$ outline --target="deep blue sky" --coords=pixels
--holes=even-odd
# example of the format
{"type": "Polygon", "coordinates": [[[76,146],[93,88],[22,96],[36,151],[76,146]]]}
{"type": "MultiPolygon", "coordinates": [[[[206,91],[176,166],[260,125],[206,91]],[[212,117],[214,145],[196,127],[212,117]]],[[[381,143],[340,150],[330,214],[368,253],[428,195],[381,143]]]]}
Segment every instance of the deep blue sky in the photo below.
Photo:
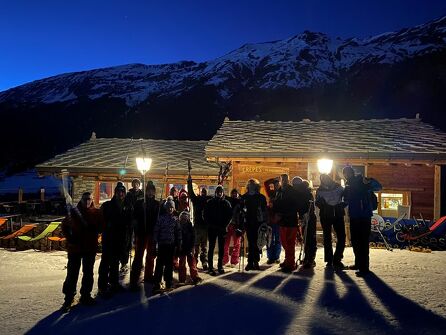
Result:
{"type": "Polygon", "coordinates": [[[204,61],[220,56],[248,42],[261,42],[287,38],[306,30],[324,32],[333,36],[348,37],[353,36],[362,37],[400,29],[422,23],[446,14],[446,0],[309,0],[305,1],[261,0],[252,1],[234,0],[185,0],[181,1],[159,0],[87,0],[0,0],[0,91],[34,80],[62,73],[132,63],[159,64],[185,60],[204,61]]]}

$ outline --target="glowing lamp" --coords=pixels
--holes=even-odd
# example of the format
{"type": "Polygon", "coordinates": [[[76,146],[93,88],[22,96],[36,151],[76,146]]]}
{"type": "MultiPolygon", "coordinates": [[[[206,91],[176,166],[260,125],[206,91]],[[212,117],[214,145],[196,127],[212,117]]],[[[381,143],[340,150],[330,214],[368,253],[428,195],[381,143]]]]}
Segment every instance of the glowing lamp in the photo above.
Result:
{"type": "Polygon", "coordinates": [[[151,158],[143,157],[137,157],[136,160],[137,169],[144,175],[146,172],[150,170],[152,162],[152,160],[151,158]]]}
{"type": "Polygon", "coordinates": [[[331,172],[333,165],[333,160],[327,159],[319,159],[317,162],[318,169],[320,174],[328,174],[331,172]]]}

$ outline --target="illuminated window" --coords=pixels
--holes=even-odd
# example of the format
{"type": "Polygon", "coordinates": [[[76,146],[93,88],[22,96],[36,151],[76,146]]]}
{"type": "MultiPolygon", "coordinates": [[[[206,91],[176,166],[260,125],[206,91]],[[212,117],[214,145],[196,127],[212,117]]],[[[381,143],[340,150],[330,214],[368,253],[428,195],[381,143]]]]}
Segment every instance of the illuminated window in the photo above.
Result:
{"type": "Polygon", "coordinates": [[[401,193],[381,193],[381,209],[383,209],[388,210],[386,209],[396,210],[398,209],[398,205],[403,205],[403,194],[401,193]]]}

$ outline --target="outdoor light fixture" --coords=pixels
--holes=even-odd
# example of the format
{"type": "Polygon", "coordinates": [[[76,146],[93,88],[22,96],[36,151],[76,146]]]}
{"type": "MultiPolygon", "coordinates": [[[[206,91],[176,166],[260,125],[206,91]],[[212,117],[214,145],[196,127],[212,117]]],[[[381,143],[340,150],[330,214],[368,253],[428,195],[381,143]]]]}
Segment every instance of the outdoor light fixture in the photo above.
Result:
{"type": "Polygon", "coordinates": [[[333,160],[327,159],[319,159],[317,162],[318,169],[320,174],[328,174],[331,172],[333,165],[333,160]]]}
{"type": "Polygon", "coordinates": [[[152,159],[151,158],[143,157],[137,157],[136,160],[137,169],[141,172],[142,175],[145,175],[146,172],[149,171],[152,163],[152,159]]]}

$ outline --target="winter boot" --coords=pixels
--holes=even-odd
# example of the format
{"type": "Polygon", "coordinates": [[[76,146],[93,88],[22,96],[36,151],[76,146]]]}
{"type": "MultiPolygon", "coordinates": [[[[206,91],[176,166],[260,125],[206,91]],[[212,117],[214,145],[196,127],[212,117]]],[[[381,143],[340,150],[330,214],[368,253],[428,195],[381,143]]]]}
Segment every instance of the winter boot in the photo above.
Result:
{"type": "Polygon", "coordinates": [[[74,300],[74,297],[65,297],[64,303],[63,303],[61,307],[61,311],[64,313],[68,312],[71,308],[73,304],[74,300]]]}
{"type": "Polygon", "coordinates": [[[82,295],[79,301],[82,304],[88,306],[92,306],[96,304],[96,300],[89,295],[82,295]]]}
{"type": "Polygon", "coordinates": [[[218,273],[220,274],[224,274],[225,272],[226,271],[222,268],[218,268],[218,273]]]}

